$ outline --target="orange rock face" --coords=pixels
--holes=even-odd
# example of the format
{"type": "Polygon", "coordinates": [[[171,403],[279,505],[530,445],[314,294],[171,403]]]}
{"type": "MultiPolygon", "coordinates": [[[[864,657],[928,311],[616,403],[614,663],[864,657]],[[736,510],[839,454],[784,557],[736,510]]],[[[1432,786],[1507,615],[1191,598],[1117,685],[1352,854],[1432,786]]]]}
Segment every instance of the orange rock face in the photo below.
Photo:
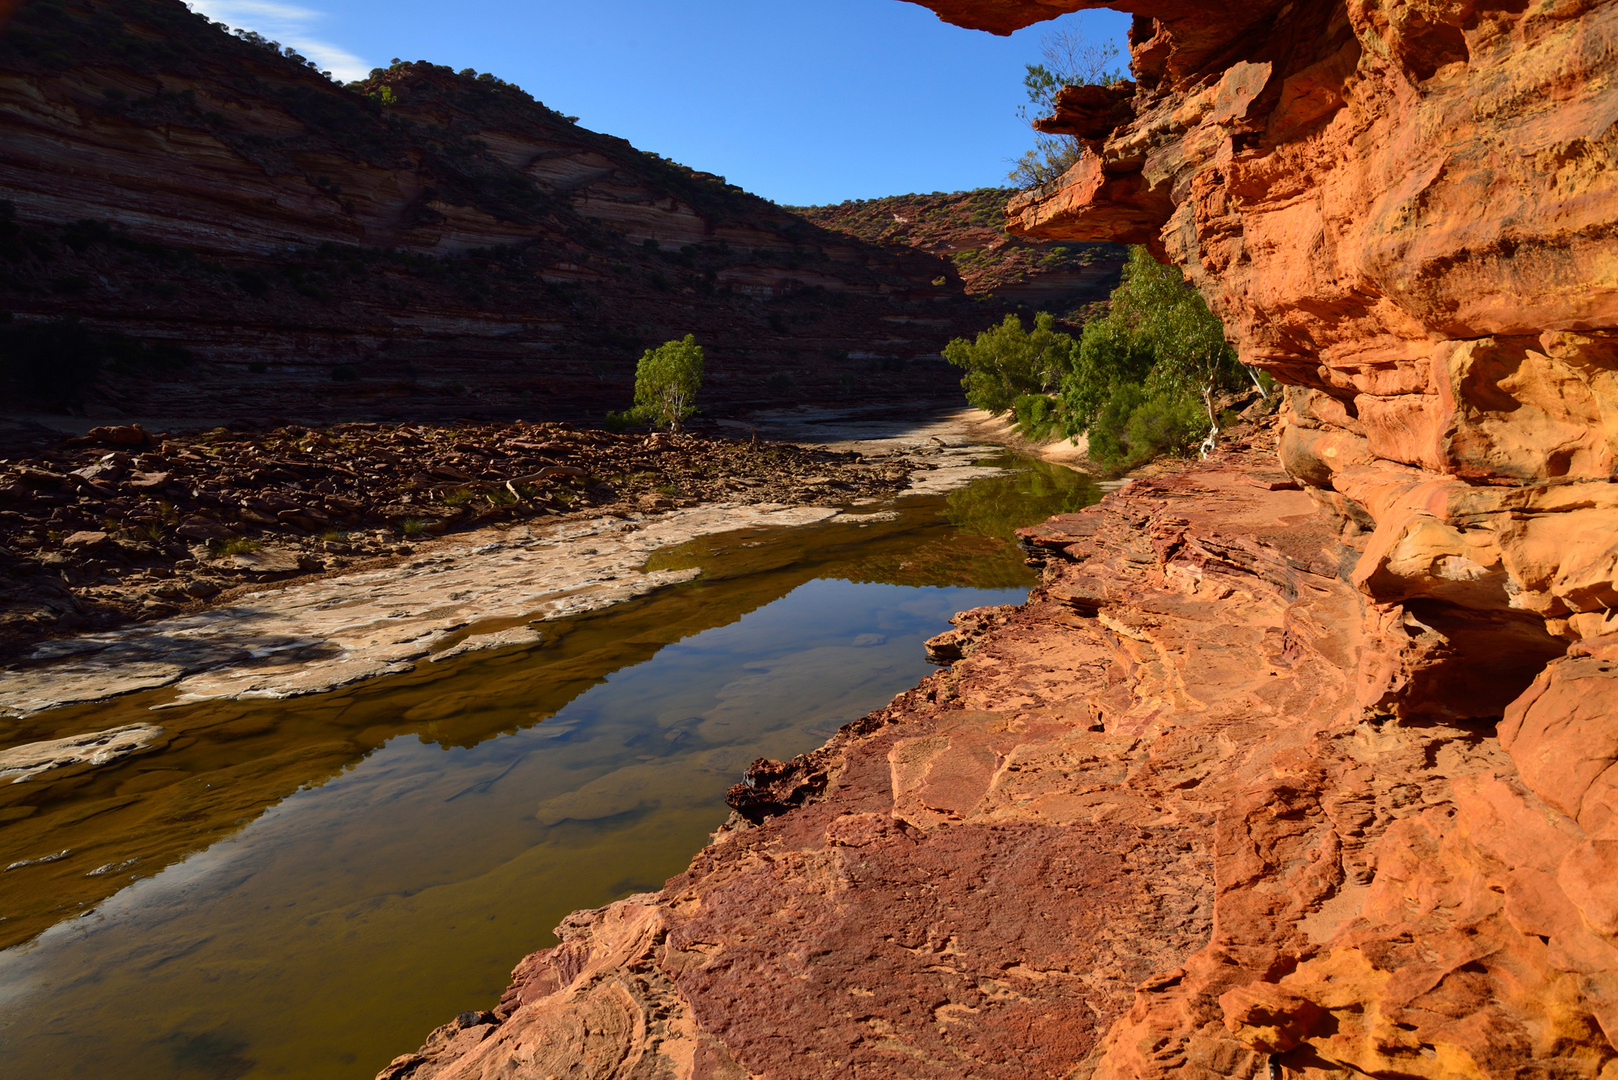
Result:
{"type": "MultiPolygon", "coordinates": [[[[1231,452],[1167,480],[1137,481],[1091,510],[1024,532],[1047,574],[1026,608],[977,612],[931,646],[952,667],[793,763],[760,762],[732,799],[740,814],[666,891],[574,918],[560,947],[530,960],[488,1024],[449,1025],[387,1076],[516,1076],[533,1031],[570,1023],[576,1048],[555,1060],[597,1076],[1248,1078],[1618,1077],[1618,625],[1618,457],[1618,2],[1204,3],[1139,0],[1131,38],[1136,85],[1069,89],[1044,128],[1085,138],[1092,150],[1066,177],[1011,204],[1013,230],[1045,239],[1140,241],[1183,266],[1220,312],[1243,357],[1289,384],[1277,445],[1231,452]],[[611,993],[622,1038],[585,1046],[611,993]]],[[[962,24],[1003,32],[1085,5],[1073,0],[936,0],[927,6],[962,24]]]]}
{"type": "MultiPolygon", "coordinates": [[[[1339,520],[1346,541],[1364,554],[1354,581],[1372,602],[1464,622],[1442,647],[1467,663],[1519,654],[1523,663],[1472,702],[1437,706],[1451,712],[1496,715],[1543,663],[1576,639],[1605,632],[1615,557],[1607,540],[1618,506],[1614,380],[1618,374],[1618,175],[1605,165],[1618,149],[1617,4],[1602,3],[1481,8],[1464,2],[1385,7],[1360,1],[1326,5],[1249,4],[1266,19],[1262,35],[1234,23],[1214,44],[1207,5],[1145,4],[1131,34],[1138,85],[1069,88],[1043,129],[1082,137],[1092,151],[1063,179],[1012,204],[1012,230],[1039,237],[1143,242],[1183,266],[1219,310],[1243,358],[1292,385],[1283,461],[1339,520]]],[[[1435,708],[1426,679],[1384,688],[1392,711],[1435,708]]],[[[1032,3],[1015,6],[1032,18],[1044,10],[1032,3]]]]}
{"type": "MultiPolygon", "coordinates": [[[[1182,266],[1220,313],[1243,358],[1290,384],[1279,456],[1333,522],[1365,614],[1354,704],[1379,723],[1501,723],[1476,744],[1509,752],[1516,769],[1456,778],[1442,808],[1413,801],[1384,836],[1361,898],[1341,900],[1359,919],[1312,956],[1295,952],[1262,981],[1223,992],[1205,1016],[1299,1074],[1595,1075],[1611,1057],[1618,972],[1618,880],[1610,612],[1618,577],[1614,386],[1618,371],[1618,182],[1608,164],[1618,149],[1618,4],[1349,3],[1252,5],[1221,32],[1207,4],[1139,4],[1131,38],[1136,85],[1069,88],[1042,129],[1081,137],[1090,151],[1065,177],[1012,203],[1012,231],[1043,238],[1138,241],[1182,266]]],[[[1146,1075],[1163,1069],[1127,1051],[1134,1034],[1158,1031],[1151,991],[1115,1035],[1104,1073],[1146,1075]]],[[[1000,4],[996,18],[1043,18],[1042,4],[1000,4]]],[[[972,24],[972,16],[938,5],[945,18],[972,24]]]]}

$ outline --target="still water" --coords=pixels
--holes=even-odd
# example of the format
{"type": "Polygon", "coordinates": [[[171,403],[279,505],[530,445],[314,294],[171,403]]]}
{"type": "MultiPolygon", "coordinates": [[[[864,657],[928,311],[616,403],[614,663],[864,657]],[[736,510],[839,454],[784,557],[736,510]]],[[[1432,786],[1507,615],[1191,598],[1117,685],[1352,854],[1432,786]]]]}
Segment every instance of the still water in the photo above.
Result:
{"type": "Polygon", "coordinates": [[[69,857],[0,874],[0,1076],[121,1078],[368,1077],[457,1011],[492,1007],[520,956],[555,943],[551,930],[568,912],[656,888],[681,870],[727,813],[722,795],[755,757],[785,758],[819,745],[842,724],[884,704],[929,671],[920,645],[960,609],[1022,600],[1032,580],[1010,535],[1014,528],[1096,500],[1088,479],[1045,463],[1006,459],[1013,471],[940,498],[900,500],[893,520],[711,536],[654,556],[654,566],[702,566],[698,580],[593,617],[543,626],[548,638],[535,648],[476,655],[339,692],[282,702],[218,703],[153,711],[160,693],[41,715],[0,734],[0,747],[144,720],[163,724],[166,740],[150,752],[98,772],[0,789],[0,865],[66,849],[69,857]]]}

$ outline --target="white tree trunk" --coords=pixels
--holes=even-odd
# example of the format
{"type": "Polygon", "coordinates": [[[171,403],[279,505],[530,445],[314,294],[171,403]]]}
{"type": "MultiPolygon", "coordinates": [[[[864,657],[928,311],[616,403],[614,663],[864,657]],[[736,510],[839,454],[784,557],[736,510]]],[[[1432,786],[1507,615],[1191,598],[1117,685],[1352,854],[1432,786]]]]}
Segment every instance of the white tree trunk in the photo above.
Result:
{"type": "Polygon", "coordinates": [[[1210,382],[1205,384],[1202,390],[1202,395],[1205,407],[1210,424],[1210,430],[1199,448],[1199,457],[1204,458],[1216,447],[1217,436],[1219,431],[1218,424],[1213,405],[1213,384],[1210,382]]]}

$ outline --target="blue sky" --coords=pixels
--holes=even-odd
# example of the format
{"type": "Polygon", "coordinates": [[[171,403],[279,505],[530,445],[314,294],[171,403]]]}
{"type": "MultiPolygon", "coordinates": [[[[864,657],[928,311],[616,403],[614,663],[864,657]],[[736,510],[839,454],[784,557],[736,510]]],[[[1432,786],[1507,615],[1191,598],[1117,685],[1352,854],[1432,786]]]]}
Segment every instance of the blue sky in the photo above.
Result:
{"type": "Polygon", "coordinates": [[[491,72],[594,129],[627,138],[639,147],[713,173],[783,204],[816,204],[910,192],[998,186],[1030,135],[1015,113],[1023,100],[1023,64],[1039,59],[1041,34],[1050,26],[1075,26],[1093,39],[1115,38],[1122,47],[1128,17],[1109,11],[1079,13],[1002,38],[943,24],[927,9],[899,0],[466,0],[447,5],[439,0],[193,0],[192,7],[234,27],[250,28],[291,46],[346,80],[399,57],[491,72]]]}

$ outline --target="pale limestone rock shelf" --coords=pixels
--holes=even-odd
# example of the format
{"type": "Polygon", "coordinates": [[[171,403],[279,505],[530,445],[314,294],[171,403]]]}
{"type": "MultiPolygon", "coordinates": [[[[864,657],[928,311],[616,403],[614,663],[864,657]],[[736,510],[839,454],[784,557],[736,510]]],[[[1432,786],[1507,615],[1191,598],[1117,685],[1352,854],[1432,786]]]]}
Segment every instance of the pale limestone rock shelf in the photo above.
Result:
{"type": "Polygon", "coordinates": [[[641,571],[648,555],[656,549],[702,535],[738,528],[805,525],[836,516],[832,508],[715,504],[657,516],[478,531],[425,552],[406,565],[253,593],[234,604],[126,630],[47,643],[35,650],[23,667],[7,672],[0,716],[22,717],[50,708],[161,687],[173,689],[172,705],[222,698],[279,698],[330,690],[373,677],[407,671],[439,650],[459,652],[514,643],[512,622],[536,622],[585,614],[697,576],[695,571],[641,571]]]}
{"type": "Polygon", "coordinates": [[[24,783],[49,770],[79,766],[99,767],[111,764],[147,747],[164,732],[162,727],[148,723],[137,723],[96,732],[31,743],[0,752],[0,783],[24,783]]]}
{"type": "MultiPolygon", "coordinates": [[[[440,661],[475,650],[537,644],[544,634],[532,624],[586,614],[696,577],[698,570],[642,570],[652,551],[697,537],[736,529],[803,526],[845,516],[851,525],[876,520],[868,510],[845,514],[833,507],[717,503],[657,515],[482,530],[439,543],[402,566],[310,581],[250,594],[234,603],[129,629],[44,643],[4,674],[0,718],[22,718],[44,710],[164,687],[171,691],[167,707],[223,698],[283,698],[330,690],[379,676],[408,672],[423,659],[440,661]]],[[[908,494],[935,495],[1002,470],[972,463],[991,448],[935,445],[912,477],[908,494]]]]}

